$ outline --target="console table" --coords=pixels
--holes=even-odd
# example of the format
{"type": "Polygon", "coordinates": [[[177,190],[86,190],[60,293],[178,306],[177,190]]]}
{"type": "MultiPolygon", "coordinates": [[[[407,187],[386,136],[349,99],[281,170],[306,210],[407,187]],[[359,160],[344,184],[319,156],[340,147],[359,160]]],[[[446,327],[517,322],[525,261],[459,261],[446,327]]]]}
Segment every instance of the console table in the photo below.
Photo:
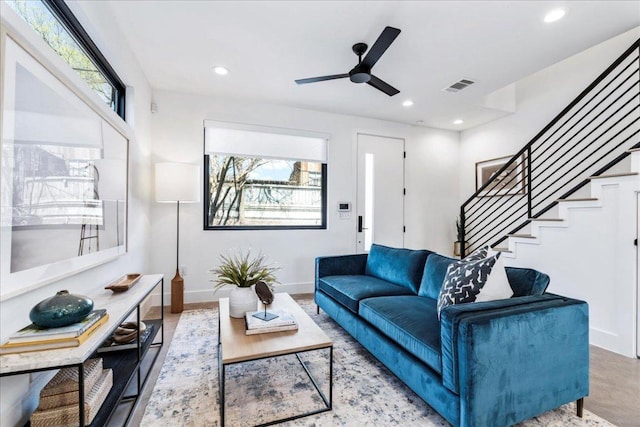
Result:
{"type": "Polygon", "coordinates": [[[102,357],[104,369],[113,369],[113,386],[91,425],[96,426],[103,426],[107,424],[120,403],[129,403],[130,407],[124,425],[128,422],[150,372],[160,352],[164,339],[163,323],[164,319],[162,308],[158,319],[143,319],[140,310],[141,303],[159,286],[161,298],[161,309],[164,304],[164,281],[162,275],[144,275],[128,292],[114,293],[108,290],[100,290],[85,294],[93,300],[95,309],[106,309],[109,316],[108,322],[102,326],[80,346],[53,350],[0,355],[0,377],[52,370],[68,367],[78,368],[79,380],[79,426],[85,427],[84,402],[84,377],[83,362],[93,357],[102,357]],[[149,326],[153,326],[152,334],[141,345],[139,339],[137,348],[97,354],[97,350],[121,323],[135,313],[137,324],[142,320],[149,326]]]}

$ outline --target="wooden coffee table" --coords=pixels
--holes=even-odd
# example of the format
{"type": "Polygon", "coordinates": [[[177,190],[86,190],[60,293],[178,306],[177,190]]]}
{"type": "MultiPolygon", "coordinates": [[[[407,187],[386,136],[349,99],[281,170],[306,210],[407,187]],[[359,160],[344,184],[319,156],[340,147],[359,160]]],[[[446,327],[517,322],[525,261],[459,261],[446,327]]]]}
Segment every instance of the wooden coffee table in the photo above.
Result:
{"type": "Polygon", "coordinates": [[[331,410],[332,406],[333,352],[333,344],[331,340],[287,293],[276,293],[274,301],[268,308],[274,310],[286,310],[294,316],[300,329],[296,330],[251,335],[247,336],[245,332],[245,320],[229,317],[229,303],[228,298],[221,298],[219,302],[219,346],[218,359],[219,371],[221,427],[225,426],[225,371],[227,366],[234,364],[285,355],[295,354],[325,405],[323,408],[273,421],[260,425],[265,426],[283,422],[331,410]],[[311,373],[300,358],[299,353],[313,351],[323,349],[329,349],[329,394],[328,399],[322,391],[311,373]]]}

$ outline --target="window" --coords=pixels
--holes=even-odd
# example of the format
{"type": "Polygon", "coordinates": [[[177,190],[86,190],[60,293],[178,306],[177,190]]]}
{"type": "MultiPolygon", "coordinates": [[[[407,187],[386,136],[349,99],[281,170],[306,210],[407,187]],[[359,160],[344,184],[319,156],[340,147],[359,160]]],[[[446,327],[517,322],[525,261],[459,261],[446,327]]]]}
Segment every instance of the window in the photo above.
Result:
{"type": "Polygon", "coordinates": [[[304,132],[244,125],[233,125],[207,121],[205,125],[205,166],[205,229],[326,229],[326,137],[304,132]]]}
{"type": "Polygon", "coordinates": [[[63,0],[7,0],[6,3],[33,28],[54,51],[73,68],[102,99],[111,108],[124,120],[125,114],[125,89],[124,85],[77,20],[63,0]]]}

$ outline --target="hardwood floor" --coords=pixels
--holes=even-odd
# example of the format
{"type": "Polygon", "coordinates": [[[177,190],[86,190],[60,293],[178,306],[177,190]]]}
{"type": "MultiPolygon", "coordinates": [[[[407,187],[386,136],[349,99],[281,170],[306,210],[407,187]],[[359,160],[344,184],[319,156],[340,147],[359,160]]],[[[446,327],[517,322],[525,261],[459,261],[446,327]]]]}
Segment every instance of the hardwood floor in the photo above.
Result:
{"type": "MultiPolygon", "coordinates": [[[[590,364],[590,395],[585,399],[584,408],[620,427],[640,427],[640,359],[627,358],[591,345],[590,364]]],[[[165,343],[137,406],[130,420],[129,426],[139,426],[146,406],[171,342],[180,314],[172,314],[167,307],[165,313],[165,343]]],[[[217,303],[186,304],[184,310],[190,310],[216,307],[217,303]]]]}
{"type": "Polygon", "coordinates": [[[628,358],[591,345],[590,360],[590,394],[585,400],[585,408],[620,427],[640,427],[640,359],[628,358]]]}

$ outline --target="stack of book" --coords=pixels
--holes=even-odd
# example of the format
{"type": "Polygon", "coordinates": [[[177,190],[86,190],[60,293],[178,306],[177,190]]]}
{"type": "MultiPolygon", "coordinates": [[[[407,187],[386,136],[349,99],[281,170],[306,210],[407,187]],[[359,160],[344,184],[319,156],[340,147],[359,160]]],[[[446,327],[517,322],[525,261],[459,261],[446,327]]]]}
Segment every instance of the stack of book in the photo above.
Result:
{"type": "MultiPolygon", "coordinates": [[[[78,368],[62,368],[41,391],[38,409],[31,416],[30,423],[31,427],[70,426],[79,426],[79,393],[78,368]]],[[[84,364],[84,404],[85,426],[92,422],[112,387],[113,383],[113,373],[111,369],[103,369],[103,359],[88,359],[84,364]]]]}
{"type": "Polygon", "coordinates": [[[298,330],[298,325],[292,314],[283,310],[269,310],[269,312],[278,316],[277,318],[267,321],[254,317],[253,314],[265,313],[261,310],[262,311],[251,312],[247,312],[245,316],[246,326],[246,335],[252,335],[256,334],[276,332],[294,330],[298,330]]]}
{"type": "Polygon", "coordinates": [[[83,343],[101,326],[107,322],[108,316],[106,309],[93,310],[83,321],[66,326],[55,328],[41,328],[33,324],[27,326],[10,336],[8,341],[0,346],[0,354],[6,354],[27,352],[79,346],[83,343]]]}

